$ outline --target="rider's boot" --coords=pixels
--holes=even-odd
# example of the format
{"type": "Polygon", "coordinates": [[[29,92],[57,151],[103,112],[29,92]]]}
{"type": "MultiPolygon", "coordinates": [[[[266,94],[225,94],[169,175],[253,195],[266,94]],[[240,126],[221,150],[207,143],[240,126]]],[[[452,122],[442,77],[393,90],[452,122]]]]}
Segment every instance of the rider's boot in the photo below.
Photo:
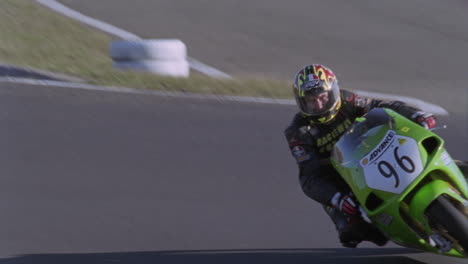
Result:
{"type": "Polygon", "coordinates": [[[338,232],[340,241],[344,247],[355,248],[360,242],[364,241],[369,241],[379,246],[385,245],[389,240],[375,227],[371,224],[366,222],[360,216],[350,217],[345,216],[342,212],[335,208],[326,206],[325,210],[335,224],[336,228],[338,232]]]}
{"type": "Polygon", "coordinates": [[[339,239],[341,243],[344,247],[355,248],[358,244],[364,240],[364,236],[359,230],[359,220],[355,217],[351,219],[344,215],[342,212],[335,208],[327,206],[324,206],[326,212],[331,218],[335,225],[339,235],[339,239]]]}
{"type": "Polygon", "coordinates": [[[364,240],[367,241],[373,242],[375,244],[379,246],[383,246],[389,241],[387,237],[379,230],[376,227],[369,223],[363,221],[361,229],[363,230],[364,236],[364,240]]]}

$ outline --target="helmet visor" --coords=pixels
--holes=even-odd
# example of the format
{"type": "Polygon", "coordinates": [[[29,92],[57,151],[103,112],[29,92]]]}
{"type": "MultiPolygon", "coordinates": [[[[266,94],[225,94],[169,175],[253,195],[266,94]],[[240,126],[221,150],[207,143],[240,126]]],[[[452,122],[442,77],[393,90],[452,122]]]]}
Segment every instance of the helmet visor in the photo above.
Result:
{"type": "Polygon", "coordinates": [[[328,92],[321,92],[323,93],[306,95],[304,98],[305,105],[307,110],[308,108],[308,112],[315,113],[321,113],[326,111],[327,110],[327,106],[330,100],[328,92]]]}
{"type": "Polygon", "coordinates": [[[335,107],[339,100],[339,90],[335,87],[329,90],[321,89],[320,90],[316,89],[313,91],[307,91],[304,96],[299,98],[299,103],[303,112],[312,116],[320,116],[325,114],[329,111],[335,107]]]}

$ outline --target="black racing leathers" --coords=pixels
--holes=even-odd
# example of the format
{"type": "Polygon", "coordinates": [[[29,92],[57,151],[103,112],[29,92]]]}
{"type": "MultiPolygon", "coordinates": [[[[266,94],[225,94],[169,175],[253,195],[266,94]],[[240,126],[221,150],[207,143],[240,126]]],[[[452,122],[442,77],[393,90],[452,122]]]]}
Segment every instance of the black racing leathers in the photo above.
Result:
{"type": "Polygon", "coordinates": [[[420,110],[409,106],[399,101],[387,102],[358,96],[350,91],[341,90],[341,99],[342,103],[341,108],[335,118],[327,124],[316,124],[306,117],[300,112],[295,115],[292,122],[285,131],[285,135],[288,141],[289,147],[299,166],[299,176],[301,187],[306,195],[324,205],[331,206],[331,199],[338,192],[345,193],[349,193],[349,188],[331,165],[330,161],[330,157],[333,146],[344,133],[347,128],[351,125],[355,118],[363,115],[373,108],[380,107],[389,108],[410,119],[415,120],[416,115],[420,110]]]}

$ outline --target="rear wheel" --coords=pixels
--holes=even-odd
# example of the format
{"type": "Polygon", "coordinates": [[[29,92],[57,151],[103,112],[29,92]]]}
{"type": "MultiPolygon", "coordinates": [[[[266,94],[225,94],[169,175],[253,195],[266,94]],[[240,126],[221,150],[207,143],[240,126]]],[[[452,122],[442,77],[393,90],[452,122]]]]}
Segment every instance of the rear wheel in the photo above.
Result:
{"type": "Polygon", "coordinates": [[[468,255],[468,216],[458,209],[455,205],[451,203],[449,199],[443,196],[439,196],[427,209],[426,213],[429,218],[430,222],[442,228],[440,231],[446,231],[450,237],[458,241],[459,246],[464,249],[466,255],[468,255]]]}

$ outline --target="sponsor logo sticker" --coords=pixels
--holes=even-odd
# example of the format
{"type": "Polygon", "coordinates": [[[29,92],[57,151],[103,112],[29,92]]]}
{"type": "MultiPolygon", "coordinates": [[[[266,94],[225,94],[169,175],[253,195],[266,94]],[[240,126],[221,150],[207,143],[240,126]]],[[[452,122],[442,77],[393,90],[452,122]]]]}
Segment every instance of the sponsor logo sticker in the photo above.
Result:
{"type": "Polygon", "coordinates": [[[450,163],[451,165],[452,159],[448,153],[446,152],[448,151],[444,151],[441,155],[441,158],[446,166],[448,166],[450,163]]]}
{"type": "Polygon", "coordinates": [[[292,150],[292,152],[294,156],[294,157],[299,158],[305,155],[305,151],[303,147],[299,146],[295,146],[292,150]]]}
{"type": "Polygon", "coordinates": [[[320,81],[318,80],[312,80],[303,84],[301,88],[305,91],[315,88],[320,86],[320,81]]]}
{"type": "Polygon", "coordinates": [[[390,144],[395,136],[395,131],[390,130],[385,136],[383,140],[381,141],[380,145],[373,150],[369,156],[369,161],[370,163],[378,158],[391,144],[390,144]]]}

